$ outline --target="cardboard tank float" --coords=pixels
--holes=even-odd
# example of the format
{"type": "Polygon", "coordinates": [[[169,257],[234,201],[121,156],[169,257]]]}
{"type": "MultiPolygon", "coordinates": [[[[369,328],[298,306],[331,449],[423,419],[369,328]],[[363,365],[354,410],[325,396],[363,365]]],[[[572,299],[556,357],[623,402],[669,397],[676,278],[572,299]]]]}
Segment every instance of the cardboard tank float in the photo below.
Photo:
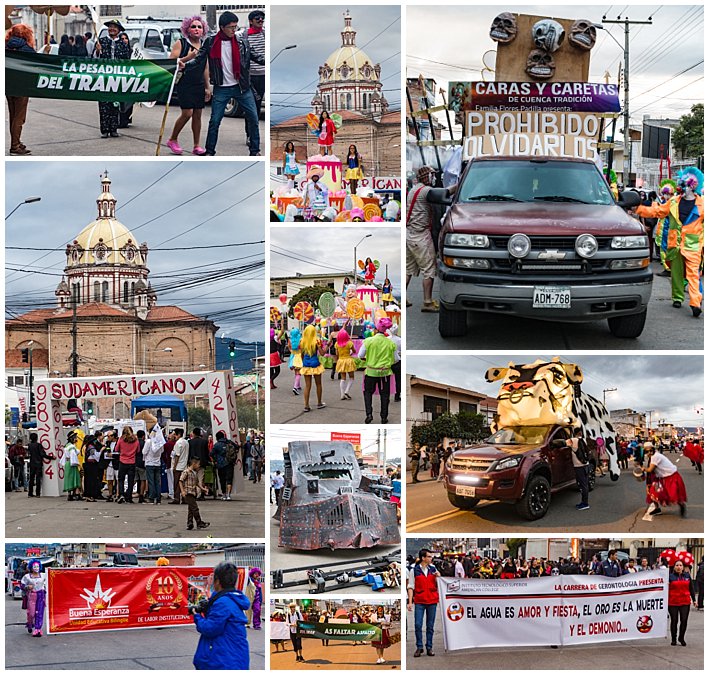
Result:
{"type": "Polygon", "coordinates": [[[346,442],[312,441],[295,441],[288,444],[288,451],[284,454],[285,484],[280,511],[279,546],[302,550],[362,548],[400,543],[396,505],[388,500],[388,488],[363,475],[353,446],[346,442]]]}

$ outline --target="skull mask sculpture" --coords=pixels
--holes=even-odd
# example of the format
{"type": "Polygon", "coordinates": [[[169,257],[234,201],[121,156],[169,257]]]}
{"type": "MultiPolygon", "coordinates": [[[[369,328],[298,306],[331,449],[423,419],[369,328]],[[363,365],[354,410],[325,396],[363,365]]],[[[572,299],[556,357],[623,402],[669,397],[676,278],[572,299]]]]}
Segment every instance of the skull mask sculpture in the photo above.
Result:
{"type": "Polygon", "coordinates": [[[532,29],[532,35],[535,46],[548,52],[555,52],[560,46],[564,40],[565,32],[560,23],[551,19],[544,19],[535,23],[532,29]]]}
{"type": "Polygon", "coordinates": [[[489,34],[492,40],[506,44],[511,42],[516,38],[518,30],[516,16],[508,12],[503,12],[494,18],[489,34]]]}
{"type": "Polygon", "coordinates": [[[550,79],[554,75],[555,69],[555,63],[553,57],[550,53],[540,49],[535,49],[530,52],[527,60],[526,73],[531,77],[542,80],[550,79]]]}
{"type": "Polygon", "coordinates": [[[589,20],[578,20],[573,23],[568,40],[574,46],[583,50],[589,51],[594,47],[597,37],[597,31],[595,25],[589,20]]]}

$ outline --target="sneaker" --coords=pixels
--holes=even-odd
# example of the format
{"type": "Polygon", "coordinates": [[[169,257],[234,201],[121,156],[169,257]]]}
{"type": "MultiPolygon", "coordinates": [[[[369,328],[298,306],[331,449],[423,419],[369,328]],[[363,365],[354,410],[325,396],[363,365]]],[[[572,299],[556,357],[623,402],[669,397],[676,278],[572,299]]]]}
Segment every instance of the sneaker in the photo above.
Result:
{"type": "Polygon", "coordinates": [[[350,395],[347,393],[344,394],[346,400],[352,400],[350,395]]]}
{"type": "Polygon", "coordinates": [[[210,525],[210,523],[205,521],[202,522],[197,525],[198,530],[199,529],[207,529],[210,525]]]}
{"type": "Polygon", "coordinates": [[[189,531],[189,530],[193,530],[194,528],[194,526],[193,525],[189,525],[185,528],[189,531]]]}
{"type": "Polygon", "coordinates": [[[200,146],[194,146],[192,153],[194,155],[199,156],[203,156],[207,154],[207,150],[200,146]]]}
{"type": "Polygon", "coordinates": [[[702,310],[701,308],[692,306],[691,308],[693,317],[697,318],[697,317],[701,316],[702,310]]]}
{"type": "Polygon", "coordinates": [[[223,495],[219,497],[220,500],[225,501],[227,500],[227,497],[223,495]]]}
{"type": "Polygon", "coordinates": [[[226,497],[227,502],[232,500],[231,495],[232,494],[228,494],[226,497]]]}
{"type": "Polygon", "coordinates": [[[423,303],[421,307],[421,312],[435,313],[439,312],[439,304],[437,300],[433,300],[428,303],[423,303]]]}
{"type": "Polygon", "coordinates": [[[578,503],[575,508],[579,511],[584,510],[586,510],[590,508],[589,504],[585,503],[578,503]]]}
{"type": "Polygon", "coordinates": [[[10,151],[10,155],[21,156],[31,155],[32,154],[30,150],[28,148],[24,147],[17,147],[19,148],[11,149],[10,151]]]}
{"type": "Polygon", "coordinates": [[[178,155],[182,155],[184,151],[177,141],[169,140],[166,143],[166,145],[172,154],[178,155]]]}
{"type": "Polygon", "coordinates": [[[293,394],[297,396],[299,394],[299,390],[295,388],[292,389],[293,393],[293,394]]]}
{"type": "Polygon", "coordinates": [[[681,308],[682,304],[682,302],[680,301],[675,300],[674,302],[673,300],[672,307],[675,308],[681,308]]]}
{"type": "Polygon", "coordinates": [[[654,515],[658,515],[662,513],[661,508],[658,506],[657,505],[654,509],[649,512],[649,515],[654,516],[654,515]]]}
{"type": "Polygon", "coordinates": [[[685,503],[680,503],[680,513],[682,518],[686,518],[686,516],[687,508],[685,503]]]}
{"type": "Polygon", "coordinates": [[[121,495],[116,501],[117,504],[121,504],[125,503],[126,500],[121,495]]]}

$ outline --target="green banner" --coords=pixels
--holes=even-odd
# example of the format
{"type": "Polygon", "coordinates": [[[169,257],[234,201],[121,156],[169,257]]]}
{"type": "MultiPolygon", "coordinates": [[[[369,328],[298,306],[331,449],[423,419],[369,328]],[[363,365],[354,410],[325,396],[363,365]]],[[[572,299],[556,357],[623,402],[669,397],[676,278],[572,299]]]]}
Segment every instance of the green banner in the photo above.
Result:
{"type": "Polygon", "coordinates": [[[381,629],[373,625],[366,623],[353,623],[345,624],[324,622],[322,623],[297,621],[297,635],[302,638],[313,638],[325,640],[342,640],[368,642],[381,640],[381,629]]]}
{"type": "Polygon", "coordinates": [[[9,96],[24,96],[34,98],[43,98],[116,102],[132,102],[166,100],[176,67],[176,60],[163,59],[154,61],[142,60],[112,60],[38,54],[10,51],[6,51],[5,82],[5,93],[9,96]]]}

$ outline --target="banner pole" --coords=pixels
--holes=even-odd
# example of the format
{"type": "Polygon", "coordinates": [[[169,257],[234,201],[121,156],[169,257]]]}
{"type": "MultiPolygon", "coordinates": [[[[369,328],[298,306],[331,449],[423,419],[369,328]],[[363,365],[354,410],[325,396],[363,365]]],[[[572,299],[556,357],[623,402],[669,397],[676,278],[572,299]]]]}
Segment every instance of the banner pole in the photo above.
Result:
{"type": "Polygon", "coordinates": [[[161,125],[159,136],[155,152],[155,156],[159,156],[160,152],[160,148],[165,128],[168,111],[169,111],[170,103],[174,88],[177,82],[181,76],[181,72],[176,63],[176,67],[166,103],[161,125]]]}

